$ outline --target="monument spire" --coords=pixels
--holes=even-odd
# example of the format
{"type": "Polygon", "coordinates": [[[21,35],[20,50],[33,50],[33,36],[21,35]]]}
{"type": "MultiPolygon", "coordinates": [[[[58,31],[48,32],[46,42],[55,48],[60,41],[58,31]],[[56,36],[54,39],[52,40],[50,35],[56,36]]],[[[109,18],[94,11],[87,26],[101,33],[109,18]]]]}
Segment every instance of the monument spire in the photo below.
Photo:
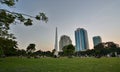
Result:
{"type": "Polygon", "coordinates": [[[57,28],[56,26],[55,38],[55,50],[58,51],[59,51],[58,46],[58,37],[57,32],[57,28]]]}

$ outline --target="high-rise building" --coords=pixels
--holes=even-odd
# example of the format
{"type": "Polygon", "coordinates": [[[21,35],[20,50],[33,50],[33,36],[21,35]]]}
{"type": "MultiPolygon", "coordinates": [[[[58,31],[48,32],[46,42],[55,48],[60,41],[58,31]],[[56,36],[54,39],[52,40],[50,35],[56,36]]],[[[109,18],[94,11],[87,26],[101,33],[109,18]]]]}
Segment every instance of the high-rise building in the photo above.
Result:
{"type": "Polygon", "coordinates": [[[88,49],[89,49],[88,38],[87,31],[83,28],[77,28],[77,30],[75,32],[75,39],[76,45],[75,50],[78,51],[84,51],[88,49]]]}
{"type": "Polygon", "coordinates": [[[99,45],[97,44],[102,43],[102,40],[100,36],[94,36],[93,38],[93,42],[94,46],[99,45]]]}
{"type": "Polygon", "coordinates": [[[65,35],[62,35],[59,42],[59,50],[62,51],[62,48],[67,45],[72,44],[72,42],[69,36],[65,35]]]}
{"type": "Polygon", "coordinates": [[[58,46],[58,37],[57,32],[57,28],[56,26],[55,38],[55,45],[54,49],[58,52],[59,51],[58,46]]]}

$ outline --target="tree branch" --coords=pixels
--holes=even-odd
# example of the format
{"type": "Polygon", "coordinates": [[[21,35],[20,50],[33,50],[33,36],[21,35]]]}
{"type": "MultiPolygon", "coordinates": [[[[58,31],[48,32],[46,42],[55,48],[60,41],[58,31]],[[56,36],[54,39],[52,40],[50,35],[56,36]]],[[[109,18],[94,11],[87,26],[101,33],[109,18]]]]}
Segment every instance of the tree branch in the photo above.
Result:
{"type": "Polygon", "coordinates": [[[36,18],[33,16],[22,13],[18,13],[9,11],[5,9],[0,9],[0,11],[5,11],[12,14],[17,14],[18,15],[19,14],[23,14],[21,15],[27,16],[31,18],[36,18]]]}

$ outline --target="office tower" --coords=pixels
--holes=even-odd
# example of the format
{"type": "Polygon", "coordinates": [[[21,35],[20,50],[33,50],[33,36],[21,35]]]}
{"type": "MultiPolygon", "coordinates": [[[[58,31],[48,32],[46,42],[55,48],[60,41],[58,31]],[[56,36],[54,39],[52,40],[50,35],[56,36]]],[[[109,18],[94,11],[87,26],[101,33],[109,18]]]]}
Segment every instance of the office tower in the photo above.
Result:
{"type": "Polygon", "coordinates": [[[58,41],[57,32],[57,28],[56,26],[55,38],[55,45],[54,49],[58,52],[59,51],[58,46],[58,41]]]}
{"type": "Polygon", "coordinates": [[[72,42],[69,36],[65,35],[62,35],[59,42],[59,48],[61,52],[62,50],[62,48],[67,45],[72,44],[72,42]]]}
{"type": "Polygon", "coordinates": [[[102,43],[102,40],[100,36],[94,36],[93,38],[93,42],[94,46],[99,45],[97,44],[102,43]]]}
{"type": "Polygon", "coordinates": [[[76,45],[75,50],[78,51],[84,51],[88,49],[89,49],[88,38],[87,31],[83,28],[77,28],[77,30],[75,32],[75,39],[76,45]]]}

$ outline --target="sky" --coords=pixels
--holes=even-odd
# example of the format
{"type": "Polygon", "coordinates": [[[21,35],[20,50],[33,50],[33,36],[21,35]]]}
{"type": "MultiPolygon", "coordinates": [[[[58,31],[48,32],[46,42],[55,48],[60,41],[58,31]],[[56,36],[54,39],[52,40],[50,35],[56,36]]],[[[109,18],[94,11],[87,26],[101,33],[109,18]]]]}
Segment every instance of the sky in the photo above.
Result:
{"type": "Polygon", "coordinates": [[[103,42],[112,41],[118,44],[120,44],[120,4],[120,0],[33,0],[19,0],[14,7],[11,7],[9,8],[5,6],[1,6],[1,8],[5,8],[10,10],[11,11],[22,13],[34,16],[40,12],[43,12],[48,16],[49,20],[47,23],[40,21],[36,21],[35,19],[32,26],[25,26],[21,23],[19,23],[15,25],[11,25],[10,33],[11,32],[18,38],[16,39],[18,42],[18,47],[21,49],[26,49],[29,44],[31,43],[35,43],[36,45],[36,49],[39,50],[48,51],[46,50],[51,50],[54,48],[55,38],[55,28],[58,27],[58,43],[62,35],[69,35],[71,39],[74,46],[75,44],[75,40],[74,31],[78,28],[82,28],[86,29],[88,33],[89,45],[90,49],[94,48],[93,47],[93,42],[92,37],[95,36],[101,36],[103,42]]]}

